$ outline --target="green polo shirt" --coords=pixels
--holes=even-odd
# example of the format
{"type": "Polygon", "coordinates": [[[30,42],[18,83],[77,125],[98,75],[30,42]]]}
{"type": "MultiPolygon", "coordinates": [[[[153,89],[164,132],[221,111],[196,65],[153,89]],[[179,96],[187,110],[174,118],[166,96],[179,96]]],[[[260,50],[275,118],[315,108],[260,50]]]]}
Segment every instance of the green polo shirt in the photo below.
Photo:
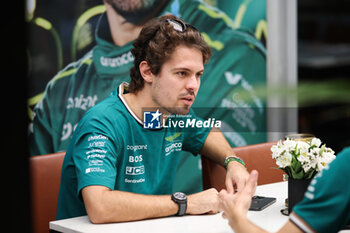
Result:
{"type": "MultiPolygon", "coordinates": [[[[80,193],[85,186],[98,185],[105,186],[112,190],[117,190],[137,193],[158,195],[171,194],[178,163],[182,149],[194,154],[198,154],[210,130],[210,127],[175,127],[169,123],[164,125],[168,126],[157,129],[150,129],[144,128],[143,121],[139,120],[125,102],[121,94],[124,90],[124,84],[120,84],[119,91],[114,91],[112,95],[88,111],[77,126],[64,160],[62,171],[57,213],[57,219],[62,219],[85,215],[86,211],[80,193]]],[[[194,116],[193,110],[188,115],[178,118],[190,123],[202,120],[194,116]]]]}

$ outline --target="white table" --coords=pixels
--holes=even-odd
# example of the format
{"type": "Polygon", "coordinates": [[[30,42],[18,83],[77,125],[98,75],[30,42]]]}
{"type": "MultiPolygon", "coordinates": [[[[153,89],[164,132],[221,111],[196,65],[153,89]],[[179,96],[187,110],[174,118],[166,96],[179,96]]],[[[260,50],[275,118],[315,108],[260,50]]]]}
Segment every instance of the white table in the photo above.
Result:
{"type": "MultiPolygon", "coordinates": [[[[102,232],[106,233],[113,232],[141,233],[148,232],[156,233],[158,232],[165,233],[163,232],[171,233],[176,232],[187,233],[232,233],[233,231],[229,226],[227,220],[223,219],[221,213],[213,215],[188,216],[176,217],[167,217],[155,219],[131,222],[124,223],[102,224],[92,224],[87,216],[78,217],[50,222],[50,229],[61,232],[70,233],[98,233],[102,232]]],[[[256,195],[273,197],[277,198],[276,202],[262,211],[248,211],[248,218],[256,224],[269,231],[277,231],[288,219],[288,217],[281,214],[279,211],[285,207],[284,203],[287,196],[287,182],[276,183],[258,186],[256,190],[256,195]]]]}

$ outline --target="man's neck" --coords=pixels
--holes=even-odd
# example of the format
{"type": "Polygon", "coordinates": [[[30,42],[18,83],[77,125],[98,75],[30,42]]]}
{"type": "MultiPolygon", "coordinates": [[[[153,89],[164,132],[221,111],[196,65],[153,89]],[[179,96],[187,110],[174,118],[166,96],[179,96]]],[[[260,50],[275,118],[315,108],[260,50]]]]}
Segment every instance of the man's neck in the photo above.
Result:
{"type": "Polygon", "coordinates": [[[143,112],[146,108],[149,109],[153,109],[155,112],[158,108],[162,114],[164,119],[166,120],[167,116],[171,115],[171,114],[163,109],[162,109],[152,101],[150,95],[143,90],[140,91],[136,93],[130,93],[124,94],[122,95],[128,106],[137,117],[141,120],[143,119],[143,112]]]}
{"type": "Polygon", "coordinates": [[[142,26],[137,26],[127,22],[125,22],[125,19],[116,12],[115,11],[112,6],[108,5],[110,4],[105,3],[106,7],[106,10],[110,28],[110,30],[113,40],[114,44],[118,46],[123,46],[137,38],[142,28],[142,26]]]}

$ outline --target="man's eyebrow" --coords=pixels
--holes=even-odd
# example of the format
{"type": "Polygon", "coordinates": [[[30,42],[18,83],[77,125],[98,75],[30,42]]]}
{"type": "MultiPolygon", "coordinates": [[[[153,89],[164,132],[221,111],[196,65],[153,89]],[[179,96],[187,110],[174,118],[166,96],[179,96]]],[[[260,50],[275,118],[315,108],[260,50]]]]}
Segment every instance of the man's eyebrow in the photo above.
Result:
{"type": "MultiPolygon", "coordinates": [[[[187,71],[192,72],[192,70],[188,68],[184,67],[177,67],[170,70],[173,71],[179,71],[179,70],[183,71],[187,71]]],[[[200,70],[195,73],[203,73],[204,72],[204,68],[200,70]]]]}

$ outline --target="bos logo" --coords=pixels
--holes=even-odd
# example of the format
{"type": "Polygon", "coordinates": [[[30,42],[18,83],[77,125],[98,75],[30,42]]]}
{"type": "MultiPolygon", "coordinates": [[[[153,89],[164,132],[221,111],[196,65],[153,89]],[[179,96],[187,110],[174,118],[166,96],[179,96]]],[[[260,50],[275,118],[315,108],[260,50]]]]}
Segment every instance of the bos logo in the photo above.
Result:
{"type": "Polygon", "coordinates": [[[143,127],[147,129],[160,129],[161,127],[161,114],[158,109],[156,112],[152,111],[145,111],[143,114],[143,127]]]}

